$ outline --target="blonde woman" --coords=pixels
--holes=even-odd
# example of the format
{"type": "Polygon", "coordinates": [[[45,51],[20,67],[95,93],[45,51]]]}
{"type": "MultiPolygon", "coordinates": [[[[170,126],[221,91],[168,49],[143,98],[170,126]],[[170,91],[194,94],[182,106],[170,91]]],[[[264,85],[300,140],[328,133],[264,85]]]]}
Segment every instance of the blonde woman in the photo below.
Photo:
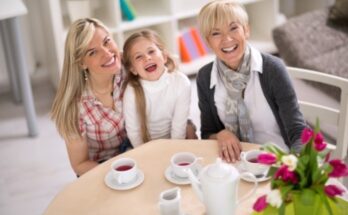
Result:
{"type": "Polygon", "coordinates": [[[106,27],[99,21],[95,19],[88,18],[76,20],[70,27],[65,44],[65,52],[63,69],[56,96],[53,103],[52,110],[52,117],[60,134],[65,140],[70,162],[73,169],[77,175],[81,175],[106,160],[120,153],[120,145],[126,141],[126,137],[122,107],[122,93],[121,89],[124,78],[121,67],[121,57],[117,46],[106,27]]]}
{"type": "Polygon", "coordinates": [[[215,60],[200,69],[197,78],[197,84],[199,100],[199,106],[201,113],[201,134],[203,139],[218,139],[220,157],[229,162],[234,162],[240,158],[241,147],[240,141],[262,144],[271,141],[286,151],[290,149],[299,151],[301,147],[300,135],[306,125],[300,112],[295,92],[288,76],[285,66],[281,60],[273,56],[260,52],[247,42],[250,35],[250,31],[248,23],[248,16],[244,8],[237,1],[229,0],[213,0],[205,5],[200,11],[198,18],[199,27],[202,34],[207,43],[216,56],[215,60]]]}
{"type": "Polygon", "coordinates": [[[135,147],[154,139],[165,139],[169,138],[176,139],[185,139],[186,135],[186,126],[190,108],[191,90],[190,82],[185,75],[175,70],[175,63],[165,48],[158,35],[153,31],[145,30],[133,34],[126,40],[123,50],[123,55],[124,65],[128,73],[124,98],[124,110],[127,133],[131,144],[135,147]]]}

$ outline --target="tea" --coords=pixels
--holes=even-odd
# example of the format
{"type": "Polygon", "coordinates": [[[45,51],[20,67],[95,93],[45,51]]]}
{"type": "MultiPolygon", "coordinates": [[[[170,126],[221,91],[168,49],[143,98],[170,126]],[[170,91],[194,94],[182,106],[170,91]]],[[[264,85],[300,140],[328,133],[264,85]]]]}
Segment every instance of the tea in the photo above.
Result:
{"type": "Polygon", "coordinates": [[[177,164],[180,166],[186,166],[192,164],[188,162],[181,162],[177,164]]]}
{"type": "Polygon", "coordinates": [[[247,160],[250,162],[253,163],[258,163],[258,159],[256,158],[251,158],[247,160]]]}
{"type": "Polygon", "coordinates": [[[132,168],[134,166],[128,165],[123,165],[116,167],[115,170],[120,171],[126,171],[132,168]]]}

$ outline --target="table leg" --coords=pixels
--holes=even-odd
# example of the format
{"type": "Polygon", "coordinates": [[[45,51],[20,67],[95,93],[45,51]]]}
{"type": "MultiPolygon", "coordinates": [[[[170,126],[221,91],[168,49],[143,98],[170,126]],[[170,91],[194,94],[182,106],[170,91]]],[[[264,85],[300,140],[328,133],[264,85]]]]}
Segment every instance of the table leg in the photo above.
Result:
{"type": "Polygon", "coordinates": [[[7,25],[8,23],[4,21],[0,21],[0,31],[2,39],[2,43],[5,51],[5,57],[7,70],[10,81],[10,85],[11,89],[12,97],[13,98],[15,103],[20,103],[21,101],[20,88],[19,88],[17,75],[14,67],[15,63],[13,59],[14,53],[13,55],[12,49],[13,45],[11,43],[11,36],[9,33],[7,25]]]}
{"type": "Polygon", "coordinates": [[[19,83],[20,87],[21,94],[25,110],[27,125],[29,132],[29,136],[34,137],[38,135],[38,127],[36,113],[34,105],[33,98],[28,69],[28,65],[26,61],[25,54],[25,45],[23,41],[20,37],[21,34],[19,24],[19,19],[16,17],[8,19],[2,21],[7,22],[6,25],[9,35],[11,35],[11,45],[13,45],[13,56],[16,61],[15,68],[19,83]]]}

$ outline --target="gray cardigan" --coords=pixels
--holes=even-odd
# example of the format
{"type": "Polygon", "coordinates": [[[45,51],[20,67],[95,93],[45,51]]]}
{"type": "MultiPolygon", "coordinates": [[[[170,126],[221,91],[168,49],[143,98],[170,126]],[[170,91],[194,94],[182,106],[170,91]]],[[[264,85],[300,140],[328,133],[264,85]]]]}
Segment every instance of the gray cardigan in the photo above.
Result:
{"type": "MultiPolygon", "coordinates": [[[[271,55],[262,53],[263,65],[263,73],[259,73],[260,84],[266,99],[275,117],[281,132],[284,141],[288,147],[293,149],[298,152],[301,147],[301,143],[300,138],[302,131],[306,126],[302,114],[299,109],[296,95],[283,62],[278,58],[271,55]]],[[[213,63],[209,63],[200,69],[197,78],[197,86],[199,101],[199,106],[201,113],[201,139],[207,139],[211,135],[217,133],[225,128],[218,115],[214,99],[215,87],[210,90],[210,83],[212,67],[213,63]]]]}

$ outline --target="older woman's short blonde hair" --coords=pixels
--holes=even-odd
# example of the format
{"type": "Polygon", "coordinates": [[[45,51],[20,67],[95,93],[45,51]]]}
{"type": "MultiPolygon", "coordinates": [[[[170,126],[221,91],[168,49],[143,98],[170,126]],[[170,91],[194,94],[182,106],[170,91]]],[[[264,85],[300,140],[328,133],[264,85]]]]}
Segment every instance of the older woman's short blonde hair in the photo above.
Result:
{"type": "Polygon", "coordinates": [[[239,23],[244,27],[248,26],[248,15],[243,5],[239,4],[236,0],[213,0],[205,5],[200,11],[198,17],[198,23],[200,31],[206,41],[212,30],[216,27],[221,26],[227,23],[235,22],[239,23]]]}

